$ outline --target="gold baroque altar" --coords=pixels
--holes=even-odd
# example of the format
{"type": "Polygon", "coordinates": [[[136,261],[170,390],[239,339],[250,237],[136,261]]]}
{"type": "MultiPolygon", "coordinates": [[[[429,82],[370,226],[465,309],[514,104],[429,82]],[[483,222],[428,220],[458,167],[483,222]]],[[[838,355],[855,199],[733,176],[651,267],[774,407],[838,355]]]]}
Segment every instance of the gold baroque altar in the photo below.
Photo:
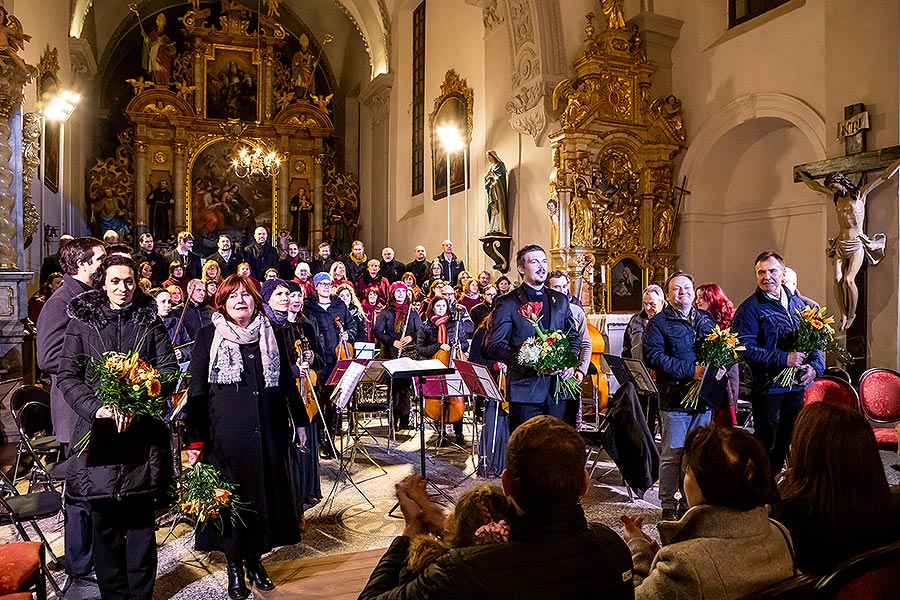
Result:
{"type": "Polygon", "coordinates": [[[647,61],[639,30],[611,20],[608,29],[596,34],[591,13],[585,30],[585,40],[573,63],[575,78],[562,80],[553,91],[553,108],[559,112],[560,130],[550,134],[553,162],[548,205],[551,227],[551,252],[555,266],[565,269],[573,281],[584,272],[593,258],[599,268],[594,273],[591,303],[597,312],[635,312],[641,309],[641,289],[652,281],[661,281],[667,271],[674,271],[676,257],[672,249],[679,197],[673,185],[673,160],[685,144],[680,102],[675,96],[651,99],[651,79],[654,69],[647,61]]]}
{"type": "Polygon", "coordinates": [[[235,2],[223,2],[217,25],[207,9],[190,11],[180,18],[185,48],[179,53],[166,34],[164,14],[156,15],[157,32],[145,35],[145,44],[159,43],[156,53],[171,52],[171,62],[145,68],[144,74],[128,79],[135,94],[124,110],[134,129],[120,134],[120,145],[115,157],[99,160],[89,172],[89,193],[95,213],[107,196],[132,199],[133,205],[120,207],[129,212],[135,235],[154,228],[154,222],[171,223],[170,235],[186,229],[208,240],[223,230],[243,234],[259,225],[284,236],[298,237],[295,202],[310,203],[302,245],[311,246],[325,238],[348,245],[358,229],[359,189],[352,175],[340,174],[335,160],[336,143],[329,90],[316,92],[316,70],[319,59],[305,34],[299,37],[299,49],[284,57],[289,35],[272,15],[258,14],[235,2]],[[283,162],[277,175],[270,178],[239,178],[230,164],[242,148],[258,147],[277,152],[283,162]],[[168,199],[169,211],[159,219],[154,218],[152,196],[168,199]]]}

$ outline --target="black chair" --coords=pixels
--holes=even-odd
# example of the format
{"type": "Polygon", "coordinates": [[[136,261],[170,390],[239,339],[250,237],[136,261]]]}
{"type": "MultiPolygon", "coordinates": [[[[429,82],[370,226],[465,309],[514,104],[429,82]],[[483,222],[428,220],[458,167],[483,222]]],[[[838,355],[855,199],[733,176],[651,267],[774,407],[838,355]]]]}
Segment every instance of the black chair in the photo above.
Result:
{"type": "Polygon", "coordinates": [[[808,574],[798,574],[786,579],[778,582],[766,588],[742,597],[740,600],[814,600],[816,597],[815,587],[818,581],[816,576],[808,574]]]}
{"type": "Polygon", "coordinates": [[[51,455],[56,461],[60,458],[61,446],[53,432],[50,408],[50,395],[45,389],[32,385],[22,385],[13,394],[10,401],[10,408],[15,423],[20,433],[20,439],[17,445],[16,456],[13,473],[17,480],[20,476],[20,469],[27,461],[34,461],[36,456],[46,457],[51,455]],[[20,415],[27,406],[31,407],[25,413],[25,422],[20,415]]]}
{"type": "Polygon", "coordinates": [[[829,575],[822,578],[816,586],[817,599],[830,600],[895,600],[900,597],[900,541],[858,555],[842,563],[829,575]]]}
{"type": "Polygon", "coordinates": [[[44,435],[52,429],[50,407],[40,402],[34,401],[29,401],[13,414],[20,436],[18,444],[17,459],[21,456],[30,457],[31,467],[28,492],[32,491],[36,483],[41,482],[49,489],[53,489],[55,484],[64,485],[64,476],[62,466],[61,446],[54,436],[44,435]]]}

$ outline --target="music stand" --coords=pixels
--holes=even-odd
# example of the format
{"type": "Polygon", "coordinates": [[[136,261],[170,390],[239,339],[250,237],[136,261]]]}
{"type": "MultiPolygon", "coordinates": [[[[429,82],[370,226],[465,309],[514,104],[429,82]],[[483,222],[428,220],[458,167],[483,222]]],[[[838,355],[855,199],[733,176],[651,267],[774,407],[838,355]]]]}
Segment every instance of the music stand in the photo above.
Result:
{"type": "Polygon", "coordinates": [[[631,382],[635,386],[637,393],[645,395],[654,395],[658,394],[658,389],[649,372],[643,362],[639,359],[627,358],[623,358],[609,354],[602,354],[601,368],[604,362],[607,364],[610,371],[616,378],[620,384],[631,382]]]}
{"type": "MultiPolygon", "coordinates": [[[[497,413],[503,397],[489,369],[484,365],[466,361],[457,360],[454,364],[463,381],[466,385],[471,395],[480,396],[488,400],[494,400],[497,413]]],[[[472,473],[467,474],[457,485],[474,474],[478,472],[478,465],[484,457],[480,455],[472,473]]],[[[477,425],[473,425],[473,452],[478,435],[477,425]]],[[[495,414],[493,436],[494,444],[496,441],[498,419],[495,414]]]]}
{"type": "MultiPolygon", "coordinates": [[[[426,379],[435,378],[453,374],[455,370],[444,365],[439,361],[432,359],[420,361],[414,361],[408,358],[401,358],[383,362],[383,366],[388,377],[392,379],[412,379],[414,393],[418,392],[418,401],[420,413],[419,425],[420,447],[420,473],[426,483],[430,485],[443,497],[452,503],[452,498],[445,492],[427,478],[426,464],[425,425],[422,415],[424,410],[426,379]]],[[[388,514],[392,514],[399,505],[398,501],[388,514]]]]}

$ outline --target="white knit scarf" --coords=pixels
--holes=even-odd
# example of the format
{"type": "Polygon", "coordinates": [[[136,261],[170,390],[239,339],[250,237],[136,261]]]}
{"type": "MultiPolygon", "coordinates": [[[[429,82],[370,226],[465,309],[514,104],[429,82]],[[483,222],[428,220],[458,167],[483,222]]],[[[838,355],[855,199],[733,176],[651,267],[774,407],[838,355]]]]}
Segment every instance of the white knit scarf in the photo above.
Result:
{"type": "Polygon", "coordinates": [[[242,328],[225,318],[223,314],[215,312],[211,318],[215,331],[210,352],[209,383],[229,384],[241,382],[244,367],[239,345],[259,343],[265,387],[276,387],[279,381],[279,354],[273,328],[268,319],[260,312],[246,328],[242,328]]]}

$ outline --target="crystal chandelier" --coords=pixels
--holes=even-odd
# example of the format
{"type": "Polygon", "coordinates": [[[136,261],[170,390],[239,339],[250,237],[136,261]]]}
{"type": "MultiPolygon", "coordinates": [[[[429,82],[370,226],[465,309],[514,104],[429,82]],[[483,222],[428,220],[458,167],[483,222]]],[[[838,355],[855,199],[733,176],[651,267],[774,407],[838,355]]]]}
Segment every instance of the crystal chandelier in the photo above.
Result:
{"type": "Polygon", "coordinates": [[[246,147],[242,148],[237,158],[232,161],[233,168],[236,175],[240,178],[251,178],[255,177],[264,178],[271,178],[277,176],[280,169],[281,157],[276,151],[267,151],[260,145],[256,145],[253,149],[246,147]]]}

